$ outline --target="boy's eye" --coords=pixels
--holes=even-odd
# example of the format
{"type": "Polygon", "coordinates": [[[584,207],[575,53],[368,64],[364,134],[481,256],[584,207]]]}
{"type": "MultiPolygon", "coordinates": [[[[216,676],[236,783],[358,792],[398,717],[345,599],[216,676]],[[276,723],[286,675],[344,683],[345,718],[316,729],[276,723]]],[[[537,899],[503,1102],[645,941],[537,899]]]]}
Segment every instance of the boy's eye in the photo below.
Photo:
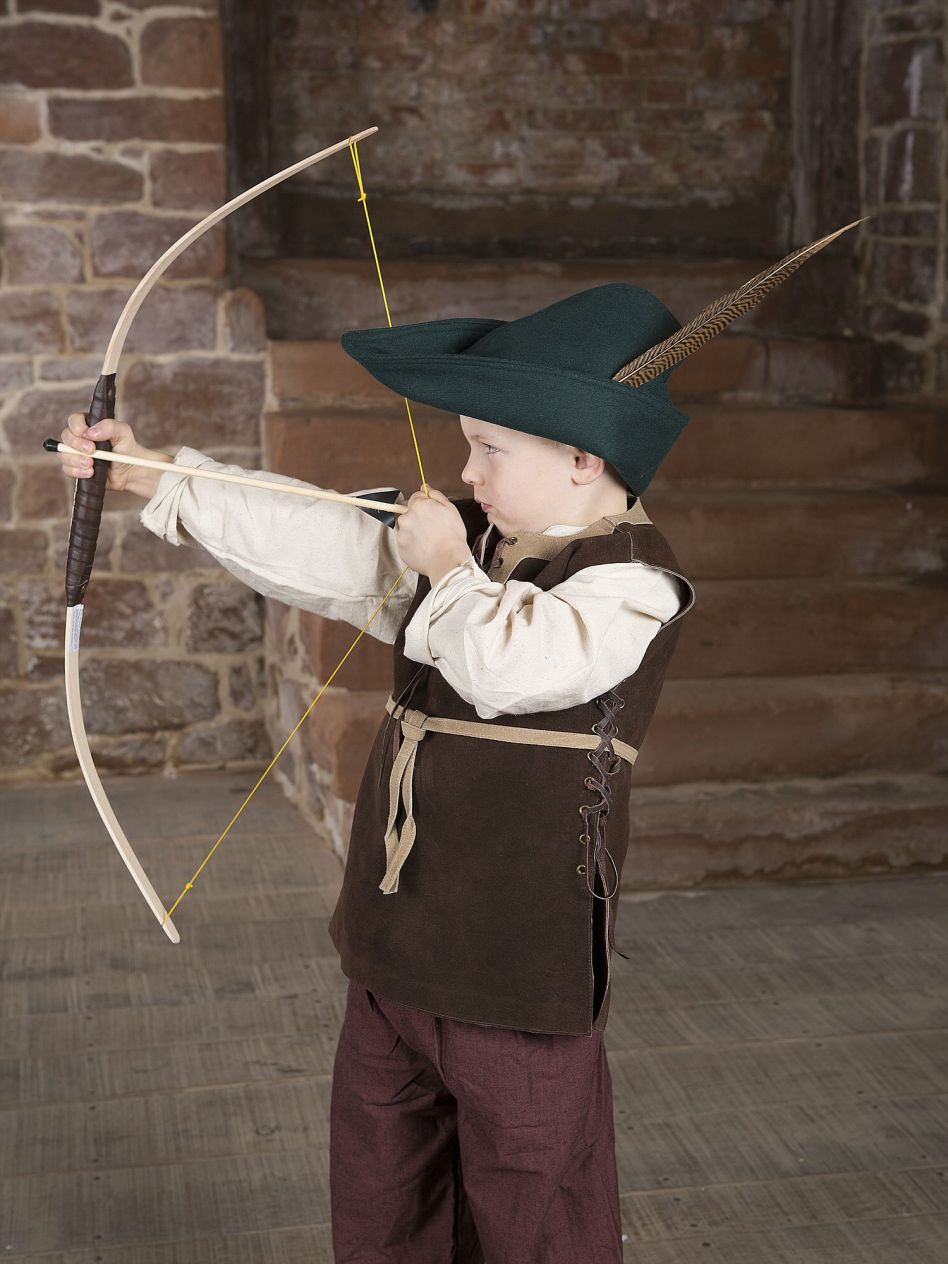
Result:
{"type": "Polygon", "coordinates": [[[498,449],[492,445],[482,441],[482,445],[486,448],[492,451],[497,451],[498,449]]]}

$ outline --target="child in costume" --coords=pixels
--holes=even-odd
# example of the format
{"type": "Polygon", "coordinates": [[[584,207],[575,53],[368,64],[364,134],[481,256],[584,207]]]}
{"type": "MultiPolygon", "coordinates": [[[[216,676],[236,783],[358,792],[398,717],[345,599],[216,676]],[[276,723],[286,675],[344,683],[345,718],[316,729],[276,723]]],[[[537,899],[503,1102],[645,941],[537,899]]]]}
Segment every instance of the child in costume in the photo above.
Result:
{"type": "MultiPolygon", "coordinates": [[[[198,542],[238,577],[268,596],[362,627],[405,565],[412,568],[367,631],[394,647],[394,685],[357,796],[342,890],[329,929],[350,986],[333,1072],[330,1181],[336,1264],[440,1264],[449,1260],[502,1264],[606,1264],[623,1259],[610,1078],[603,1041],[611,996],[610,951],[628,835],[632,764],[645,737],[693,590],[639,496],[687,419],[668,400],[665,367],[633,388],[635,366],[668,340],[689,335],[652,293],[616,283],[584,291],[517,321],[452,320],[346,334],[342,345],[376,377],[403,395],[458,413],[472,452],[461,476],[475,495],[452,502],[436,491],[415,493],[394,532],[372,512],[135,470],[109,480],[149,496],[142,523],[174,544],[198,542]]],[[[116,453],[145,454],[124,424],[105,420],[91,433],[77,414],[62,438],[82,450],[87,436],[112,439],[116,453]]],[[[174,471],[218,464],[186,447],[174,457],[174,471]]],[[[81,461],[67,457],[66,469],[85,474],[81,461]]]]}

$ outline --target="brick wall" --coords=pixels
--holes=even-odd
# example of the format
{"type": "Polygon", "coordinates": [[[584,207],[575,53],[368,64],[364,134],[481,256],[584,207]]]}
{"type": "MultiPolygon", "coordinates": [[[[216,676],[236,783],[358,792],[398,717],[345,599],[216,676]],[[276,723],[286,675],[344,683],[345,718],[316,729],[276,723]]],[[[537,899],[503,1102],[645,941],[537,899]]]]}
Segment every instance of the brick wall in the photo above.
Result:
{"type": "MultiPolygon", "coordinates": [[[[134,284],[173,239],[226,197],[221,36],[216,0],[187,0],[171,9],[139,0],[0,0],[0,260],[0,568],[4,581],[0,598],[0,763],[6,775],[69,773],[75,765],[66,723],[62,682],[63,564],[71,490],[40,442],[61,430],[68,412],[86,409],[114,321],[134,284]]],[[[137,523],[140,500],[109,495],[83,629],[83,695],[93,748],[101,768],[137,770],[178,765],[259,761],[265,750],[259,696],[261,613],[256,596],[227,578],[204,553],[163,545],[137,523]]],[[[217,230],[184,255],[148,299],[132,328],[120,368],[118,411],[148,446],[169,447],[185,442],[247,465],[257,460],[265,375],[262,312],[254,295],[225,288],[225,235],[217,230]]]]}
{"type": "MultiPolygon", "coordinates": [[[[251,51],[240,35],[242,72],[261,95],[252,114],[270,118],[271,167],[278,168],[356,125],[378,124],[385,134],[366,154],[385,253],[591,257],[673,249],[703,253],[778,251],[786,233],[788,201],[791,3],[787,0],[470,0],[355,0],[339,7],[302,0],[272,0],[266,41],[255,21],[252,37],[260,65],[255,79],[246,70],[251,51]]],[[[345,172],[320,171],[279,192],[278,255],[360,253],[363,246],[345,172]]],[[[228,3],[236,29],[245,21],[239,0],[228,3]]],[[[247,149],[259,150],[260,137],[254,134],[247,149]]]]}
{"type": "Polygon", "coordinates": [[[868,250],[862,277],[862,317],[865,328],[881,343],[891,394],[913,396],[948,395],[948,148],[945,125],[948,96],[948,14],[940,0],[886,1],[867,6],[862,69],[862,151],[864,212],[874,215],[867,228],[868,250]]]}

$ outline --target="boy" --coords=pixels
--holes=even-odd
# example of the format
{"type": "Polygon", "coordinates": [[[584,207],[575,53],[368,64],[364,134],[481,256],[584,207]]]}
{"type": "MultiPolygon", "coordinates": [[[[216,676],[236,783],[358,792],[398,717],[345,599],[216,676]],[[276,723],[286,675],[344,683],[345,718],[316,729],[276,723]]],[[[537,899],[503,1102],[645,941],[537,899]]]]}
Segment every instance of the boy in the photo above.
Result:
{"type": "MultiPolygon", "coordinates": [[[[343,347],[398,393],[456,412],[471,452],[461,475],[473,497],[453,502],[434,489],[414,493],[393,532],[376,517],[335,502],[307,501],[112,465],[108,483],[146,496],[142,522],[172,543],[199,542],[233,573],[267,595],[362,627],[405,565],[410,571],[367,630],[394,647],[394,686],[359,789],[342,889],[329,929],[350,987],[334,1068],[331,1125],[331,1197],[336,1264],[441,1264],[452,1259],[500,1264],[611,1264],[622,1256],[610,1078],[602,1038],[611,998],[609,961],[628,834],[631,768],[656,706],[683,617],[695,594],[638,498],[687,419],[669,402],[664,373],[633,389],[613,379],[619,368],[680,329],[660,300],[636,286],[608,285],[581,292],[518,321],[452,320],[346,334],[343,347]]],[[[91,435],[111,439],[116,452],[172,459],[140,448],[126,424],[107,419],[91,435]]],[[[73,415],[62,442],[91,451],[82,415],[73,415]]],[[[173,458],[176,469],[217,463],[186,447],[173,458]]],[[[68,456],[66,471],[87,476],[91,459],[68,456]]]]}

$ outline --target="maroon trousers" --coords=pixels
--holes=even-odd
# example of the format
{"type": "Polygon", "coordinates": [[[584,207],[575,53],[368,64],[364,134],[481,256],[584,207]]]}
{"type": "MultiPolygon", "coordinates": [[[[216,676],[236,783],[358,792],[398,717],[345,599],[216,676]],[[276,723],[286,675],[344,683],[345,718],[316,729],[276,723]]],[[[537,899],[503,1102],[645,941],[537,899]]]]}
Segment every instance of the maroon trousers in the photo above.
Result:
{"type": "Polygon", "coordinates": [[[602,1036],[547,1035],[483,1026],[431,1015],[382,999],[350,980],[345,1017],[336,1054],[332,1087],[330,1188],[335,1264],[577,1264],[620,1264],[623,1258],[615,1155],[611,1081],[602,1036]]]}

